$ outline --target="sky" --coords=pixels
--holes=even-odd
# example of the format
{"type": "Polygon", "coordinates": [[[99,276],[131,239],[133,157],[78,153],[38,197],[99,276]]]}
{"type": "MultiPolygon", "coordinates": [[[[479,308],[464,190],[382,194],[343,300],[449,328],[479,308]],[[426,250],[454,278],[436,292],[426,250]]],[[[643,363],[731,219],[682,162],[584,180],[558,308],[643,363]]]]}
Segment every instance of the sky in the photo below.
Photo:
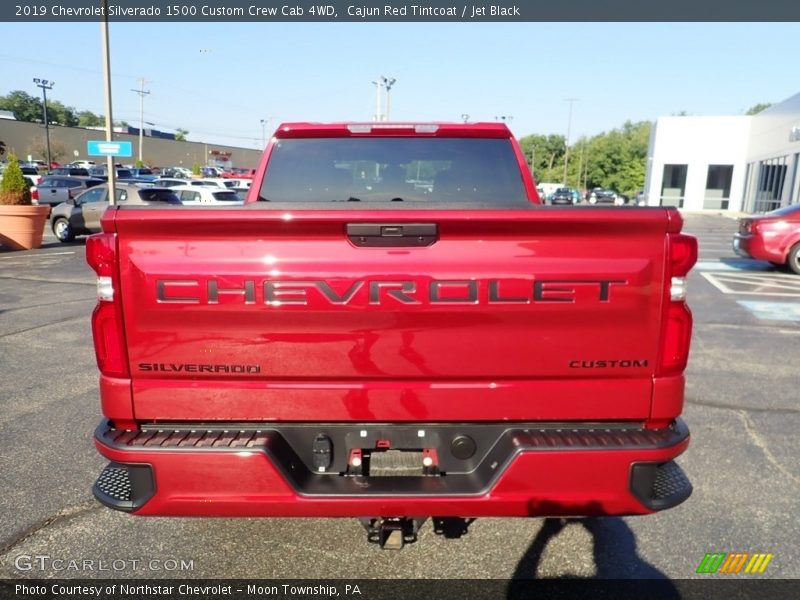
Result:
{"type": "MultiPolygon", "coordinates": [[[[627,120],[649,120],[683,111],[696,115],[738,115],[759,102],[779,102],[800,92],[796,71],[800,23],[111,23],[110,30],[114,118],[139,126],[139,77],[147,80],[144,120],[165,131],[188,129],[188,140],[260,149],[263,120],[268,121],[267,135],[282,121],[371,121],[375,113],[375,80],[382,75],[397,79],[391,91],[391,121],[460,121],[465,113],[471,121],[491,121],[504,117],[515,135],[568,133],[571,141],[621,126],[627,120]],[[574,98],[571,120],[567,98],[574,98]]],[[[96,23],[0,23],[0,95],[19,89],[34,95],[42,93],[32,82],[33,76],[56,82],[48,97],[82,110],[104,113],[100,25],[96,23]]]]}

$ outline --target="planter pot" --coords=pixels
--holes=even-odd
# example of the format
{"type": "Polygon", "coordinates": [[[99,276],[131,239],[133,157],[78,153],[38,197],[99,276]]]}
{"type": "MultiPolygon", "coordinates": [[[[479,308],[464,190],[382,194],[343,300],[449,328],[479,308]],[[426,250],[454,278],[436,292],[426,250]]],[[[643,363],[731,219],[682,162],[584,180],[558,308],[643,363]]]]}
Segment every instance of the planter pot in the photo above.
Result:
{"type": "Polygon", "coordinates": [[[27,250],[41,247],[45,222],[49,212],[49,206],[27,205],[0,205],[0,243],[7,245],[18,250],[27,250]]]}

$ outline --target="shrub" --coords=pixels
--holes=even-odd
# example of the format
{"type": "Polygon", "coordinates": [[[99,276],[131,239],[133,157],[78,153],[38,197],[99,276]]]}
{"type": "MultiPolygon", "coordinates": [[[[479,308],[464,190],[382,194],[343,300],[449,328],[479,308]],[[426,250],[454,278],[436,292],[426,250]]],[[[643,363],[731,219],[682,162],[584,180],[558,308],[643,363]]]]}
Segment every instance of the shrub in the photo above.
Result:
{"type": "Polygon", "coordinates": [[[195,162],[192,167],[192,173],[195,175],[200,175],[201,172],[199,163],[195,162]]]}
{"type": "Polygon", "coordinates": [[[17,158],[12,153],[9,157],[8,164],[3,174],[2,182],[0,180],[0,204],[7,205],[31,205],[31,195],[29,187],[19,166],[17,158]]]}

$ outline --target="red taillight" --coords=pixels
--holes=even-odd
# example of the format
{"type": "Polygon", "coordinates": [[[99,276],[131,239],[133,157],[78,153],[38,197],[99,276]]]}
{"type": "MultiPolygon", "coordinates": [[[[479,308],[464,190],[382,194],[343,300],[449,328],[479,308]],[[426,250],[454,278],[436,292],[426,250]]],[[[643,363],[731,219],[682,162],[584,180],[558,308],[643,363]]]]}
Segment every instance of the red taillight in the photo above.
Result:
{"type": "Polygon", "coordinates": [[[692,327],[692,315],[685,302],[686,286],[686,276],[697,261],[698,249],[696,237],[683,234],[668,234],[667,245],[667,263],[665,299],[665,313],[662,329],[661,348],[657,376],[679,374],[686,368],[690,346],[692,327]]]}
{"type": "Polygon", "coordinates": [[[670,265],[670,277],[685,277],[697,261],[698,253],[698,245],[695,237],[684,234],[669,234],[668,241],[668,253],[670,265]]]}
{"type": "Polygon", "coordinates": [[[129,377],[125,339],[124,335],[121,303],[118,297],[119,281],[117,269],[117,242],[115,234],[102,233],[89,236],[86,243],[86,261],[97,274],[97,283],[98,303],[92,315],[92,326],[97,365],[103,375],[118,377],[129,377]]]}
{"type": "Polygon", "coordinates": [[[685,370],[688,360],[692,330],[692,315],[685,302],[670,302],[667,309],[666,323],[663,329],[661,356],[657,375],[661,376],[671,374],[678,374],[685,370]]]}
{"type": "Polygon", "coordinates": [[[31,199],[34,200],[39,200],[39,195],[38,188],[34,187],[32,188],[31,189],[31,199]]]}

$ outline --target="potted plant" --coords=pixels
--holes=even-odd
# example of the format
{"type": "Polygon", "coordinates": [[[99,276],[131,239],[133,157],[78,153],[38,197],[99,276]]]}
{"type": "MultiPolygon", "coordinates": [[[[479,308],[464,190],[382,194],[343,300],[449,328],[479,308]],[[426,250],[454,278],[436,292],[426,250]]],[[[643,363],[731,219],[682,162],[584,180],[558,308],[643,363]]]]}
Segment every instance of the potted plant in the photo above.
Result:
{"type": "Polygon", "coordinates": [[[11,154],[0,184],[0,243],[15,249],[24,250],[41,247],[44,225],[49,212],[49,207],[32,204],[30,189],[22,173],[17,158],[11,154]]]}

